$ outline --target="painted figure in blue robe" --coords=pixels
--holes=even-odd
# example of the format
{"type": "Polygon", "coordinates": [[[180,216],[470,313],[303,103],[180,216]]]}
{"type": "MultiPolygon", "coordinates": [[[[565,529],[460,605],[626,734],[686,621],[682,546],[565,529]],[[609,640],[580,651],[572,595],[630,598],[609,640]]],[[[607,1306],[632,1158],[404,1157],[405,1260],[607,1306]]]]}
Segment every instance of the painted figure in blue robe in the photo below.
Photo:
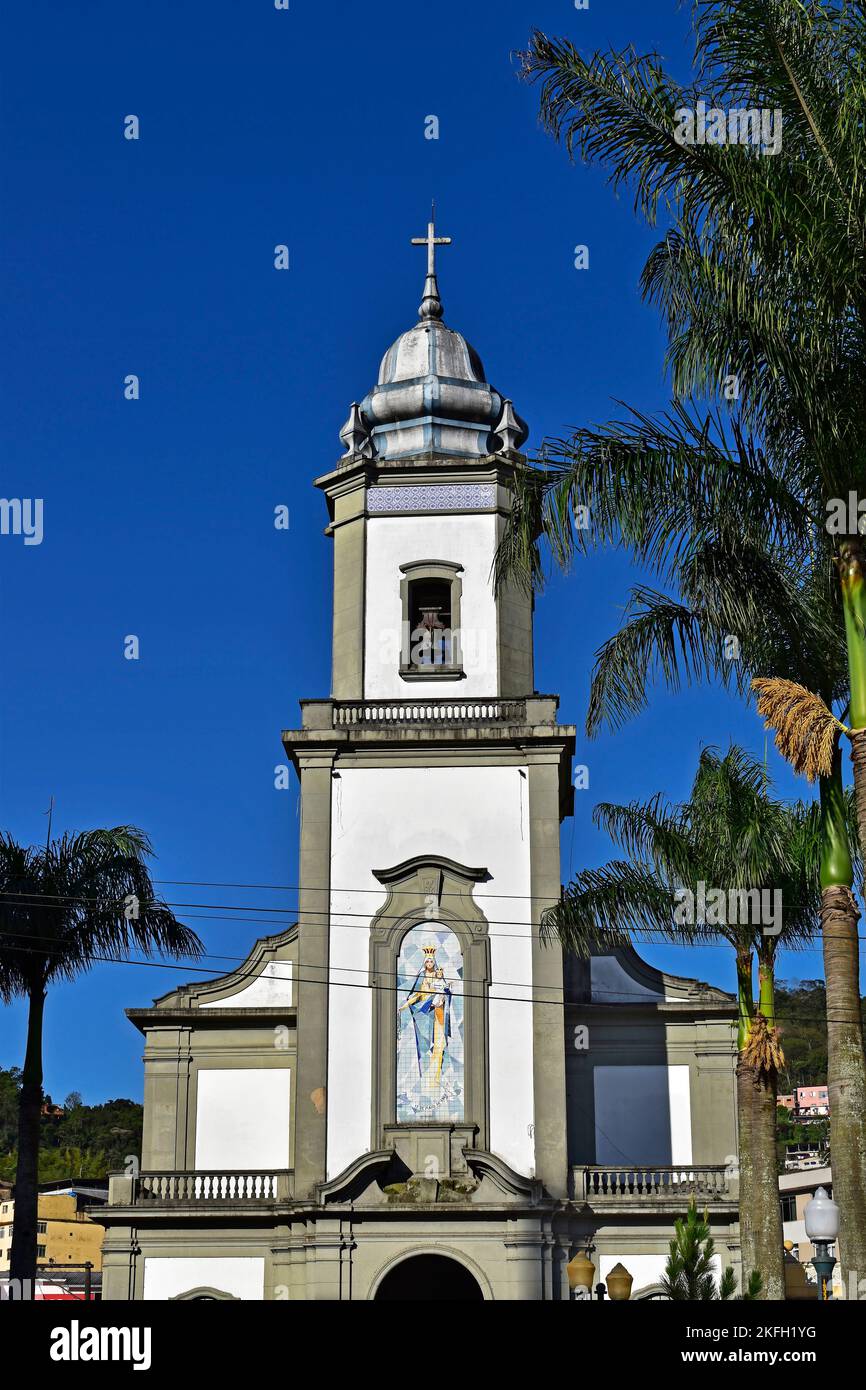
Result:
{"type": "Polygon", "coordinates": [[[440,1098],[443,1065],[451,1034],[451,1003],[452,991],[441,966],[436,965],[436,945],[424,945],[424,964],[416,976],[405,1002],[399,1007],[399,1012],[409,1008],[414,1028],[419,1074],[425,1096],[434,1103],[440,1098]]]}

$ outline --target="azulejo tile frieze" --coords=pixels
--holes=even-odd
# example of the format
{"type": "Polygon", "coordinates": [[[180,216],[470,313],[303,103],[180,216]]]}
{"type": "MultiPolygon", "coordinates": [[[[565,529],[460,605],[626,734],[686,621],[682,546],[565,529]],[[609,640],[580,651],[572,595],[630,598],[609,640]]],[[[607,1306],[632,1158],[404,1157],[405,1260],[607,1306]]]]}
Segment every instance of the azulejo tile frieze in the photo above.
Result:
{"type": "Polygon", "coordinates": [[[402,486],[377,486],[367,489],[367,508],[369,513],[437,511],[479,510],[494,507],[496,500],[496,487],[494,483],[455,483],[434,485],[411,484],[402,486]]]}

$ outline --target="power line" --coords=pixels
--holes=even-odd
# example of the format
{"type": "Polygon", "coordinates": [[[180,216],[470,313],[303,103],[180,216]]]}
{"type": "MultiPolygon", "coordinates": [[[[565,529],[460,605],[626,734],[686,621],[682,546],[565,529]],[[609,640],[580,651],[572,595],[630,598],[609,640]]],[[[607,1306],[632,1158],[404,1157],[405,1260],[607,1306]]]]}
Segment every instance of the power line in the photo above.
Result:
{"type": "MultiPolygon", "coordinates": [[[[151,883],[175,886],[207,886],[274,891],[325,893],[335,896],[341,894],[365,894],[380,895],[388,891],[384,885],[376,887],[294,884],[273,884],[196,880],[171,880],[151,878],[151,883]]],[[[508,901],[535,901],[558,903],[561,899],[550,894],[481,893],[473,889],[470,898],[475,902],[486,899],[508,901]]],[[[720,891],[726,892],[751,892],[774,891],[773,885],[753,886],[731,886],[720,891]]],[[[438,899],[449,897],[464,899],[465,893],[443,891],[435,894],[438,899]]],[[[271,912],[289,912],[291,908],[267,908],[256,905],[256,910],[271,912]]],[[[41,896],[67,898],[74,895],[41,893],[37,895],[18,894],[18,896],[41,896]]],[[[788,906],[803,907],[809,904],[796,903],[788,906]]]]}
{"type": "MultiPolygon", "coordinates": [[[[413,915],[412,910],[385,914],[378,912],[371,915],[365,911],[340,910],[331,906],[324,908],[269,908],[258,905],[237,905],[222,903],[202,903],[171,900],[151,899],[145,906],[176,908],[201,908],[211,915],[196,917],[196,914],[184,912],[184,916],[197,920],[258,923],[266,925],[276,925],[271,919],[278,916],[296,918],[287,925],[295,925],[299,914],[306,922],[311,918],[323,918],[335,927],[367,929],[373,917],[379,922],[400,922],[413,915]],[[223,918],[220,913],[228,912],[234,914],[248,911],[259,913],[268,913],[267,917],[252,916],[240,917],[235,915],[223,918]],[[340,920],[347,917],[360,918],[360,922],[347,922],[340,920]]],[[[20,905],[26,907],[29,901],[39,901],[43,898],[55,900],[44,904],[49,909],[55,905],[61,911],[64,902],[75,904],[101,901],[97,899],[67,894],[18,893],[5,892],[0,897],[24,899],[20,905]]],[[[703,940],[675,942],[661,928],[642,926],[639,931],[657,934],[661,943],[692,948],[696,946],[729,949],[728,943],[703,940]]],[[[488,932],[488,936],[511,940],[520,939],[535,939],[537,933],[488,932]]],[[[531,924],[523,920],[486,918],[489,926],[526,926],[531,924]]],[[[785,950],[809,949],[788,943],[783,943],[785,950]]],[[[825,933],[817,924],[813,933],[816,938],[825,933]]],[[[353,889],[339,889],[331,893],[354,893],[353,889]]],[[[759,923],[743,923],[744,927],[759,927],[759,923]]],[[[789,904],[789,909],[807,906],[802,904],[789,904]]],[[[554,906],[560,900],[546,899],[554,906]]],[[[865,936],[858,936],[857,940],[866,940],[865,936]]],[[[317,892],[326,892],[329,890],[309,890],[317,892]]]]}
{"type": "MultiPolygon", "coordinates": [[[[532,993],[532,984],[522,985],[513,981],[490,981],[486,993],[460,990],[459,997],[555,1006],[565,1009],[586,1007],[594,1002],[594,997],[599,994],[621,995],[622,991],[591,988],[591,997],[587,1000],[542,998],[532,993]],[[530,992],[515,996],[488,992],[501,986],[523,989],[530,992]]],[[[368,981],[360,982],[332,979],[330,975],[331,970],[347,973],[373,973],[360,967],[332,966],[328,965],[328,978],[309,977],[294,972],[288,975],[272,974],[266,978],[291,983],[313,984],[327,988],[345,988],[377,990],[392,993],[408,992],[408,986],[368,981]]],[[[205,953],[187,966],[180,961],[164,961],[85,954],[81,959],[92,962],[182,971],[226,978],[226,972],[199,965],[199,960],[219,959],[245,961],[248,957],[227,957],[205,953]]],[[[52,952],[33,947],[8,945],[4,949],[30,955],[48,956],[52,952]]],[[[776,1019],[815,1021],[810,1014],[785,1012],[776,1009],[776,1019]]],[[[255,980],[261,977],[261,971],[228,971],[234,978],[255,980]]],[[[619,997],[612,1002],[628,1006],[640,1003],[643,995],[630,1000],[619,997]]],[[[827,1021],[842,1023],[863,1021],[856,1017],[834,1016],[827,1021]]],[[[318,970],[322,968],[306,962],[298,962],[298,970],[318,970]]],[[[658,1002],[690,1002],[662,1000],[658,1002]]],[[[737,1001],[731,996],[732,1005],[737,1001]]]]}

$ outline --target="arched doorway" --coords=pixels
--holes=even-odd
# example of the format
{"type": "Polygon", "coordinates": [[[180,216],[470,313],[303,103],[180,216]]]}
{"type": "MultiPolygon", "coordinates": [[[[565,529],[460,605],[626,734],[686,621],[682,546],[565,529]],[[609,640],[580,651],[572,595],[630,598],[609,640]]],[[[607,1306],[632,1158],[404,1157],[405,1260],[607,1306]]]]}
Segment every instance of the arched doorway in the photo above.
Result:
{"type": "Polygon", "coordinates": [[[482,1289],[469,1270],[457,1260],[437,1254],[421,1254],[401,1261],[389,1270],[381,1282],[375,1294],[375,1300],[398,1301],[483,1301],[482,1289]]]}

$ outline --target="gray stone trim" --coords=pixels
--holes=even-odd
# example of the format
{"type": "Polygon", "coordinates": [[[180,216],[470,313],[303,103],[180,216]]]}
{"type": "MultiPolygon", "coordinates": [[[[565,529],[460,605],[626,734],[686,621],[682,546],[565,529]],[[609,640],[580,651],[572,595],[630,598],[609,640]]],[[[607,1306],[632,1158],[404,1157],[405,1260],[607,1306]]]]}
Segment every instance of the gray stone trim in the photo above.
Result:
{"type": "Polygon", "coordinates": [[[367,1300],[371,1301],[375,1300],[379,1286],[390,1271],[407,1260],[423,1255],[437,1254],[453,1260],[464,1267],[475,1279],[479,1286],[485,1301],[494,1301],[494,1294],[490,1282],[480,1266],[463,1251],[456,1247],[438,1242],[431,1247],[428,1239],[427,1243],[410,1245],[380,1265],[371,1278],[367,1300]]]}
{"type": "Polygon", "coordinates": [[[562,766],[555,750],[528,763],[527,768],[533,936],[532,944],[533,1028],[533,1071],[536,1172],[550,1194],[561,1197],[567,1190],[568,1168],[567,1164],[565,1054],[563,1032],[564,981],[561,949],[557,943],[542,945],[539,929],[543,911],[559,902],[561,890],[559,838],[562,766]]]}
{"type": "Polygon", "coordinates": [[[481,872],[432,857],[418,857],[392,869],[379,871],[380,879],[388,889],[388,899],[370,923],[370,981],[373,993],[372,1149],[380,1149],[385,1139],[385,1127],[396,1124],[396,1043],[394,1021],[396,965],[403,938],[415,924],[440,922],[457,935],[463,953],[465,1066],[464,1113],[462,1124],[476,1125],[480,1146],[486,1147],[489,1130],[488,1101],[488,994],[491,973],[487,919],[472,897],[472,887],[481,872]]]}
{"type": "Polygon", "coordinates": [[[554,748],[562,763],[560,815],[570,814],[573,796],[570,780],[570,763],[576,735],[575,727],[535,724],[480,724],[476,727],[457,726],[449,727],[428,723],[415,726],[402,723],[373,728],[366,725],[346,725],[283,731],[283,742],[287,755],[296,766],[306,751],[331,749],[334,755],[349,766],[426,766],[441,763],[471,765],[499,765],[511,761],[526,762],[554,748]]]}
{"type": "MultiPolygon", "coordinates": [[[[173,1226],[169,1215],[160,1227],[135,1228],[136,1212],[116,1212],[100,1221],[109,1228],[105,1241],[104,1298],[124,1301],[142,1297],[145,1258],[245,1255],[264,1259],[264,1299],[367,1301],[373,1297],[384,1275],[401,1261],[420,1254],[442,1253],[464,1263],[491,1299],[533,1301],[567,1299],[564,1263],[589,1237],[594,1243],[597,1270],[604,1256],[627,1263],[629,1254],[651,1254],[665,1259],[676,1213],[599,1213],[587,1208],[553,1208],[512,1199],[485,1206],[469,1202],[462,1206],[384,1204],[367,1209],[351,1204],[270,1213],[257,1229],[217,1226],[212,1219],[201,1218],[198,1225],[173,1226]]],[[[736,1211],[709,1210],[709,1221],[723,1265],[740,1265],[739,1232],[736,1211]]]]}
{"type": "Polygon", "coordinates": [[[600,1018],[615,1014],[619,1018],[628,1018],[638,1021],[654,1014],[687,1020],[708,1019],[729,1019],[737,1016],[736,1002],[710,1000],[706,1001],[668,1001],[648,999],[632,1002],[585,1003],[578,1001],[569,1001],[566,1005],[566,1014],[595,1015],[600,1018]]]}
{"type": "Polygon", "coordinates": [[[332,693],[337,698],[359,698],[363,695],[366,597],[366,531],[367,519],[365,497],[366,467],[341,478],[327,491],[332,524],[327,529],[333,541],[333,584],[332,693]]]}
{"type": "MultiPolygon", "coordinates": [[[[521,695],[534,690],[534,638],[533,634],[534,602],[532,594],[525,593],[515,582],[505,582],[496,599],[496,627],[498,691],[502,697],[521,695]]],[[[497,546],[505,530],[507,517],[501,513],[496,523],[497,546]]],[[[508,506],[510,511],[511,497],[508,493],[508,506]]]]}
{"type": "MultiPolygon", "coordinates": [[[[418,682],[427,682],[442,683],[462,680],[466,678],[465,673],[461,667],[457,666],[417,667],[401,664],[399,671],[400,678],[407,683],[418,682]]],[[[459,640],[459,633],[453,632],[452,641],[456,644],[459,640]]]]}
{"type": "Polygon", "coordinates": [[[332,1180],[317,1185],[317,1199],[321,1207],[336,1202],[350,1201],[366,1189],[372,1182],[376,1182],[391,1170],[398,1169],[403,1177],[408,1176],[408,1170],[404,1170],[392,1146],[361,1155],[332,1180]]]}
{"type": "Polygon", "coordinates": [[[288,1006],[270,1007],[210,1009],[198,1011],[181,1008],[176,1009],[165,1006],[153,1009],[131,1008],[125,1011],[126,1015],[141,1032],[145,1033],[153,1027],[174,1024],[201,1029],[224,1029],[228,1026],[261,1027],[269,1024],[285,1022],[288,1026],[294,1026],[296,1021],[296,1007],[288,1006]]]}
{"type": "Polygon", "coordinates": [[[144,1169],[169,1170],[186,1168],[187,1163],[187,1136],[192,1068],[192,1029],[189,1023],[178,1027],[161,1021],[147,1030],[144,1058],[144,1118],[141,1161],[144,1169]]]}
{"type": "Polygon", "coordinates": [[[385,886],[400,882],[411,877],[417,870],[435,868],[459,877],[476,882],[488,881],[490,877],[489,871],[484,867],[472,868],[462,865],[444,856],[432,855],[430,856],[415,856],[389,869],[371,870],[374,877],[385,886]]]}
{"type": "MultiPolygon", "coordinates": [[[[660,996],[657,1002],[661,1004],[686,1003],[727,1006],[736,1003],[735,997],[727,992],[691,977],[682,977],[658,970],[642,958],[631,944],[593,952],[594,957],[604,956],[613,958],[628,977],[644,988],[655,992],[660,996]]],[[[617,1008],[624,1002],[639,1004],[654,1002],[649,999],[637,998],[633,1001],[609,1001],[617,1008]]],[[[587,998],[586,1003],[607,1005],[603,997],[597,1000],[587,998]]],[[[592,988],[587,978],[587,989],[592,988]]]]}
{"type": "Polygon", "coordinates": [[[231,995],[248,986],[270,962],[284,958],[279,954],[282,949],[293,944],[298,939],[298,924],[294,923],[283,932],[270,936],[260,937],[253,945],[246,959],[234,970],[222,976],[217,976],[205,981],[187,983],[155,999],[153,1009],[132,1009],[126,1011],[127,1016],[135,1020],[167,1010],[198,1010],[201,1003],[231,995]]]}
{"type": "Polygon", "coordinates": [[[167,1301],[190,1301],[201,1299],[224,1301],[240,1301],[237,1296],[211,1287],[198,1287],[173,1296],[167,1301]]]}
{"type": "Polygon", "coordinates": [[[399,565],[400,573],[412,578],[434,578],[441,577],[449,579],[463,572],[464,567],[459,563],[433,559],[421,559],[399,565]]]}
{"type": "Polygon", "coordinates": [[[332,775],[334,763],[333,751],[306,749],[297,760],[301,782],[301,823],[299,873],[299,958],[303,963],[297,986],[298,1029],[297,1034],[298,1061],[293,1103],[295,1190],[299,1196],[314,1194],[318,1183],[326,1180],[329,951],[332,775]]]}
{"type": "Polygon", "coordinates": [[[429,1191],[437,1187],[441,1180],[467,1178],[469,1171],[465,1156],[467,1149],[474,1149],[477,1137],[477,1126],[471,1123],[428,1121],[415,1123],[397,1123],[384,1126],[385,1138],[422,1189],[429,1191]],[[432,1178],[431,1161],[437,1176],[432,1178]]]}
{"type": "Polygon", "coordinates": [[[497,1155],[481,1149],[466,1148],[463,1152],[468,1166],[474,1175],[482,1179],[489,1178],[500,1191],[507,1196],[519,1197],[532,1204],[540,1202],[544,1196],[541,1180],[529,1178],[513,1169],[497,1155]]]}

